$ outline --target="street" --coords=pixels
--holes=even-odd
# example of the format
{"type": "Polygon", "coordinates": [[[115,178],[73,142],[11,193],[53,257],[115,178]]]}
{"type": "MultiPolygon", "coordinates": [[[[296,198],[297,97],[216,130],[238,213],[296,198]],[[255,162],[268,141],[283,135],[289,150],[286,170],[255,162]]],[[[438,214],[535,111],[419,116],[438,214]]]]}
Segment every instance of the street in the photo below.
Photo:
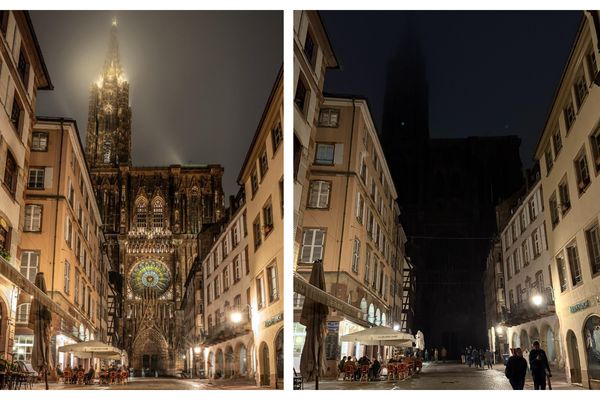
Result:
{"type": "MultiPolygon", "coordinates": [[[[327,380],[319,382],[319,389],[328,390],[351,390],[355,389],[382,390],[511,390],[511,386],[504,374],[504,365],[496,365],[493,370],[470,368],[465,365],[453,363],[424,363],[423,370],[419,374],[399,382],[389,382],[385,381],[373,382],[351,382],[339,380],[327,380]]],[[[555,373],[552,379],[553,390],[575,389],[582,389],[567,383],[563,374],[555,373]]],[[[526,379],[525,390],[532,390],[533,386],[530,373],[526,379]]],[[[314,389],[314,382],[304,384],[304,389],[314,389]]]]}
{"type": "MultiPolygon", "coordinates": [[[[249,390],[258,389],[258,387],[245,381],[227,380],[215,382],[211,382],[207,380],[193,379],[159,378],[131,378],[127,384],[117,384],[109,386],[105,385],[70,385],[51,383],[50,390],[237,390],[249,390]]],[[[36,383],[33,387],[34,390],[44,390],[46,386],[42,383],[36,383]]]]}

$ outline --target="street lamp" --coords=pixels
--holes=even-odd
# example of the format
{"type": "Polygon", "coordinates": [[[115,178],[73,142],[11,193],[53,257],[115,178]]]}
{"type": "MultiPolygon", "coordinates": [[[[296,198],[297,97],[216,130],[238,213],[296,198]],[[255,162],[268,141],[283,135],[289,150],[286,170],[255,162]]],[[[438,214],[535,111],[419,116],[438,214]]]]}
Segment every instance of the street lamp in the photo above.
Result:
{"type": "Polygon", "coordinates": [[[400,325],[397,323],[396,322],[393,326],[393,328],[395,331],[399,331],[400,329],[400,325]]]}
{"type": "Polygon", "coordinates": [[[539,294],[537,294],[532,297],[532,303],[536,306],[541,306],[543,302],[543,299],[541,295],[539,294]]]}
{"type": "Polygon", "coordinates": [[[234,312],[233,311],[230,315],[230,321],[236,324],[240,323],[242,320],[242,313],[238,311],[234,312]]]}
{"type": "Polygon", "coordinates": [[[196,355],[200,354],[201,350],[201,347],[199,346],[195,346],[194,348],[194,352],[196,355]]]}
{"type": "Polygon", "coordinates": [[[496,331],[500,336],[503,332],[504,328],[500,325],[499,325],[496,327],[496,331]]]}

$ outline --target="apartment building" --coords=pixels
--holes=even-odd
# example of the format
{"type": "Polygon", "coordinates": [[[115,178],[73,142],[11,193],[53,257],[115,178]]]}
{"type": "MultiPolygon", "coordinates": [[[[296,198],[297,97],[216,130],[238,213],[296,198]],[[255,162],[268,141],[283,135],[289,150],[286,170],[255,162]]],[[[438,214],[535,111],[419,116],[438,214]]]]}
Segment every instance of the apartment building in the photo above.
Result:
{"type": "Polygon", "coordinates": [[[17,299],[20,288],[18,284],[9,278],[8,268],[19,268],[21,257],[20,243],[23,218],[23,193],[26,186],[32,126],[35,122],[35,110],[37,91],[53,89],[35,33],[28,13],[23,11],[0,10],[0,203],[0,352],[10,353],[13,345],[17,299]]]}
{"type": "Polygon", "coordinates": [[[326,32],[318,12],[314,11],[294,11],[294,155],[294,232],[296,233],[294,245],[294,255],[296,256],[303,231],[297,227],[302,225],[304,205],[308,196],[307,175],[315,150],[315,138],[320,107],[323,101],[322,91],[326,72],[330,68],[336,68],[338,65],[326,32]]]}
{"type": "MultiPolygon", "coordinates": [[[[68,312],[75,320],[74,324],[64,320],[58,314],[53,314],[51,355],[53,360],[64,365],[73,364],[74,360],[67,355],[57,352],[58,347],[79,341],[96,340],[107,342],[114,332],[109,332],[107,301],[109,288],[108,279],[108,259],[102,252],[103,236],[101,232],[101,220],[75,119],[38,117],[32,133],[31,148],[24,199],[24,215],[21,245],[20,273],[33,283],[37,272],[44,272],[48,295],[62,309],[68,312]]],[[[15,343],[12,349],[19,359],[29,360],[34,331],[28,325],[31,302],[29,294],[21,293],[17,309],[15,343]]]]}
{"type": "Polygon", "coordinates": [[[494,239],[491,244],[490,251],[486,260],[486,268],[483,275],[486,321],[486,327],[488,339],[488,348],[495,353],[497,357],[509,353],[508,344],[506,340],[505,328],[501,325],[504,321],[504,316],[506,308],[504,281],[504,269],[502,255],[502,246],[500,240],[494,239]]]}
{"type": "MultiPolygon", "coordinates": [[[[317,133],[315,137],[315,152],[310,165],[308,184],[309,196],[301,207],[305,207],[300,248],[296,261],[296,271],[308,281],[314,260],[323,260],[327,294],[343,304],[330,308],[325,352],[329,374],[336,375],[337,361],[344,355],[361,356],[365,353],[376,357],[377,347],[340,342],[340,337],[375,325],[387,325],[400,329],[401,313],[397,306],[402,303],[405,259],[403,251],[405,236],[398,222],[399,210],[395,202],[397,195],[370,113],[366,100],[357,98],[327,97],[320,110],[317,133]]],[[[304,326],[298,323],[304,297],[296,292],[294,323],[294,366],[298,369],[306,332],[304,326]]],[[[384,358],[388,354],[378,354],[384,358]]]]}
{"type": "Polygon", "coordinates": [[[502,249],[504,293],[505,305],[504,320],[501,328],[506,328],[506,337],[510,347],[527,349],[531,348],[534,341],[539,341],[541,346],[545,350],[551,365],[564,365],[563,353],[560,338],[560,326],[555,310],[554,294],[552,288],[551,257],[548,250],[547,225],[544,216],[543,192],[540,180],[512,207],[512,214],[504,228],[500,233],[502,249]]]}
{"type": "Polygon", "coordinates": [[[544,218],[547,222],[549,262],[558,318],[560,322],[560,339],[566,354],[566,372],[571,382],[587,388],[600,389],[600,152],[600,76],[598,67],[600,60],[600,32],[598,26],[600,15],[598,11],[586,11],[583,18],[553,101],[550,112],[536,148],[535,157],[541,163],[543,192],[544,218]]]}
{"type": "Polygon", "coordinates": [[[258,385],[282,389],[283,385],[283,371],[284,367],[283,352],[283,278],[284,272],[283,261],[283,130],[283,85],[281,68],[271,93],[238,177],[238,184],[243,185],[246,196],[246,204],[245,209],[249,231],[248,258],[252,277],[250,289],[250,309],[256,353],[256,379],[258,385]]]}

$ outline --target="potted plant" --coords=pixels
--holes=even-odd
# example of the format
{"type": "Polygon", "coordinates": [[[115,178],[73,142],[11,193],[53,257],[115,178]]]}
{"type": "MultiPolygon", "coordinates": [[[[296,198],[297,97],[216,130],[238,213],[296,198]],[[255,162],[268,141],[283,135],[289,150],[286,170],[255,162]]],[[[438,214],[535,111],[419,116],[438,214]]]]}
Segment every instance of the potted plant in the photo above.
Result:
{"type": "Polygon", "coordinates": [[[4,258],[6,261],[10,261],[11,258],[10,253],[10,252],[2,247],[0,247],[0,257],[4,258]]]}

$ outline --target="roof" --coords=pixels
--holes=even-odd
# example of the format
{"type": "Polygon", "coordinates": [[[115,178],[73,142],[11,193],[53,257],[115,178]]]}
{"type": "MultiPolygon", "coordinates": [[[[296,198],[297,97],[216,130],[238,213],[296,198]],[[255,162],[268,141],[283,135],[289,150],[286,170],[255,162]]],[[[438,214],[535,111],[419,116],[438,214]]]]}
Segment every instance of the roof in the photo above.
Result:
{"type": "Polygon", "coordinates": [[[41,90],[53,90],[54,88],[49,75],[43,56],[33,25],[33,24],[28,11],[24,11],[25,18],[36,50],[36,54],[41,65],[44,76],[47,85],[41,86],[37,89],[41,90]]]}

